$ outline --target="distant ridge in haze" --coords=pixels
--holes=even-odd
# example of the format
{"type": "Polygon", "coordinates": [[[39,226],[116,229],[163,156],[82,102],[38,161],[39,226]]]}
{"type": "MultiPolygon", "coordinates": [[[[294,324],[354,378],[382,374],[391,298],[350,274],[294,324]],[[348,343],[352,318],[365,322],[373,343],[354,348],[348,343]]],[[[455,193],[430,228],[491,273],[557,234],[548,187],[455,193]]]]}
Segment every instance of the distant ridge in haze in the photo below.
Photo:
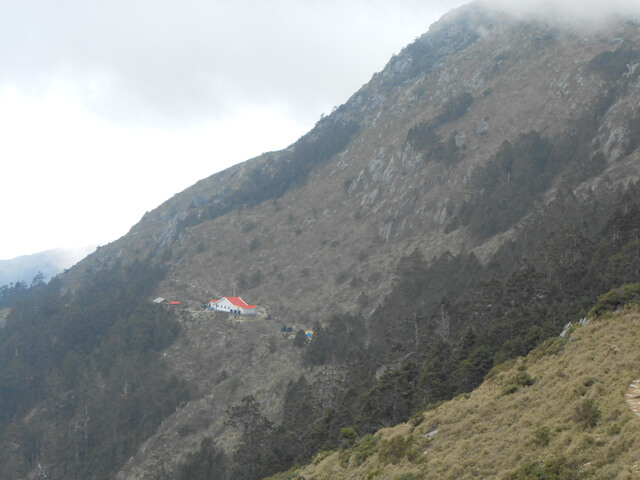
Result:
{"type": "Polygon", "coordinates": [[[86,247],[68,248],[62,248],[54,249],[30,255],[25,255],[6,260],[0,260],[0,285],[6,285],[12,282],[16,282],[20,281],[30,283],[31,281],[38,272],[42,272],[46,280],[62,272],[64,269],[69,268],[95,250],[96,246],[84,246],[86,247]]]}

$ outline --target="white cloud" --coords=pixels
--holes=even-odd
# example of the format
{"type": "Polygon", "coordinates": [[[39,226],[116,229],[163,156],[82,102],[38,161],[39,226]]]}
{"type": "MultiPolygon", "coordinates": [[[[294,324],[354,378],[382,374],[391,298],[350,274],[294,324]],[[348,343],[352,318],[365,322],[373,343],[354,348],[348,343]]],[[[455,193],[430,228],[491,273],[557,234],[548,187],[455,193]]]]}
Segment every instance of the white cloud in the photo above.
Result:
{"type": "Polygon", "coordinates": [[[327,0],[323,2],[280,0],[269,2],[242,0],[212,2],[159,0],[154,2],[121,0],[86,2],[69,0],[57,2],[27,0],[11,3],[0,34],[6,52],[3,82],[36,92],[48,87],[51,76],[62,79],[76,89],[89,109],[113,121],[125,124],[167,124],[173,126],[223,116],[241,107],[282,108],[297,121],[309,123],[329,103],[342,101],[385,64],[390,55],[428,27],[446,9],[440,3],[426,4],[418,2],[399,3],[327,0]]]}
{"type": "MultiPolygon", "coordinates": [[[[321,114],[342,103],[386,64],[390,57],[422,33],[445,12],[466,2],[462,0],[400,0],[393,2],[378,0],[275,0],[267,3],[254,0],[153,0],[57,0],[0,0],[0,149],[3,165],[0,200],[4,207],[0,259],[62,246],[107,243],[125,233],[144,213],[201,178],[266,151],[284,148],[313,126],[321,114]]],[[[517,8],[524,14],[545,12],[550,15],[589,12],[598,18],[606,14],[599,0],[528,2],[490,0],[501,8],[517,8]]],[[[638,8],[620,0],[609,0],[606,12],[627,13],[638,8]]]]}
{"type": "Polygon", "coordinates": [[[640,3],[627,0],[527,0],[522,1],[502,0],[478,0],[483,4],[506,11],[512,14],[528,18],[535,17],[551,20],[558,20],[570,22],[583,27],[594,26],[614,16],[622,16],[626,17],[640,15],[640,3]]]}

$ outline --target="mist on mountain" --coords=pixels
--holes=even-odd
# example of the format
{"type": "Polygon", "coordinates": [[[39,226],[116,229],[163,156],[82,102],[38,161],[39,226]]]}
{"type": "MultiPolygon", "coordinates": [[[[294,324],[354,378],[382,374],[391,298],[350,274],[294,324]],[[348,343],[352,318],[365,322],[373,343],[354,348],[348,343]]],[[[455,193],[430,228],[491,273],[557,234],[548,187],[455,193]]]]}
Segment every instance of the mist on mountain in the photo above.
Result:
{"type": "Polygon", "coordinates": [[[10,259],[0,260],[0,285],[6,285],[11,283],[22,282],[30,284],[35,276],[41,273],[44,279],[47,280],[56,275],[71,267],[90,253],[95,250],[96,246],[86,246],[88,247],[66,248],[60,248],[29,255],[25,255],[10,259]]]}

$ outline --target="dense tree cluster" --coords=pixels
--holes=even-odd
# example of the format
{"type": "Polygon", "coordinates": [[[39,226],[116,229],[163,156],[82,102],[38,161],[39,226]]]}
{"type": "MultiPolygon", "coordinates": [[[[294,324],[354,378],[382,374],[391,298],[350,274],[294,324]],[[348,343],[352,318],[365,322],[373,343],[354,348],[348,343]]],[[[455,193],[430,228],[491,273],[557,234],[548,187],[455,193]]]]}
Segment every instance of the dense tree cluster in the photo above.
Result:
{"type": "Polygon", "coordinates": [[[35,282],[22,298],[14,302],[0,339],[0,478],[20,478],[41,462],[49,466],[52,478],[104,478],[132,454],[142,439],[147,438],[167,415],[172,413],[177,405],[191,397],[193,392],[184,382],[165,374],[158,353],[178,337],[179,326],[170,311],[148,301],[148,295],[162,277],[162,270],[148,262],[137,261],[127,266],[120,265],[96,273],[75,293],[63,292],[61,279],[56,278],[47,284],[35,282]],[[46,406],[33,413],[40,420],[27,422],[21,420],[37,405],[46,406]]]}
{"type": "Polygon", "coordinates": [[[445,143],[436,130],[445,123],[452,122],[465,115],[467,111],[474,102],[473,96],[470,93],[466,92],[447,101],[442,107],[440,112],[432,119],[421,122],[411,127],[407,135],[406,141],[410,144],[418,151],[424,152],[426,161],[440,162],[449,165],[457,163],[461,158],[460,148],[457,146],[455,138],[457,133],[453,132],[445,143]]]}
{"type": "Polygon", "coordinates": [[[609,81],[618,81],[624,74],[629,72],[629,66],[640,62],[640,50],[628,47],[623,47],[613,50],[608,50],[599,54],[588,63],[589,68],[593,71],[597,71],[609,81]]]}
{"type": "Polygon", "coordinates": [[[15,303],[26,296],[29,290],[29,287],[26,282],[20,281],[16,281],[18,282],[8,284],[6,285],[0,286],[0,308],[7,307],[11,307],[15,303]]]}
{"type": "MultiPolygon", "coordinates": [[[[565,175],[565,189],[601,172],[607,164],[601,152],[592,153],[582,151],[572,136],[554,142],[541,136],[536,132],[521,134],[515,143],[505,141],[486,166],[482,168],[472,183],[473,191],[468,199],[461,204],[447,227],[447,231],[451,231],[461,226],[467,227],[471,233],[480,238],[486,238],[508,229],[532,211],[542,194],[566,171],[572,171],[572,175],[565,175]]],[[[584,135],[595,126],[583,124],[585,128],[575,135],[584,135]]]]}

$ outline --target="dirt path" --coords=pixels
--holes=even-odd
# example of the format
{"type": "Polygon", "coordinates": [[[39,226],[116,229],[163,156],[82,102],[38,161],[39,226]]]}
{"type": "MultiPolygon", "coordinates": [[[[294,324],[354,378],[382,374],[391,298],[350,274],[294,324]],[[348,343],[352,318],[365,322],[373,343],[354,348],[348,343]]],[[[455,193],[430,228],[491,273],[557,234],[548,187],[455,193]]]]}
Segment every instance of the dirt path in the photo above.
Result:
{"type": "Polygon", "coordinates": [[[636,415],[640,416],[640,379],[632,381],[625,395],[625,399],[630,408],[636,415]]]}
{"type": "MultiPolygon", "coordinates": [[[[639,416],[640,416],[640,379],[635,379],[637,380],[632,381],[625,395],[625,399],[630,408],[632,412],[639,416]]],[[[632,467],[632,471],[635,475],[640,473],[640,462],[636,462],[632,467]]]]}

